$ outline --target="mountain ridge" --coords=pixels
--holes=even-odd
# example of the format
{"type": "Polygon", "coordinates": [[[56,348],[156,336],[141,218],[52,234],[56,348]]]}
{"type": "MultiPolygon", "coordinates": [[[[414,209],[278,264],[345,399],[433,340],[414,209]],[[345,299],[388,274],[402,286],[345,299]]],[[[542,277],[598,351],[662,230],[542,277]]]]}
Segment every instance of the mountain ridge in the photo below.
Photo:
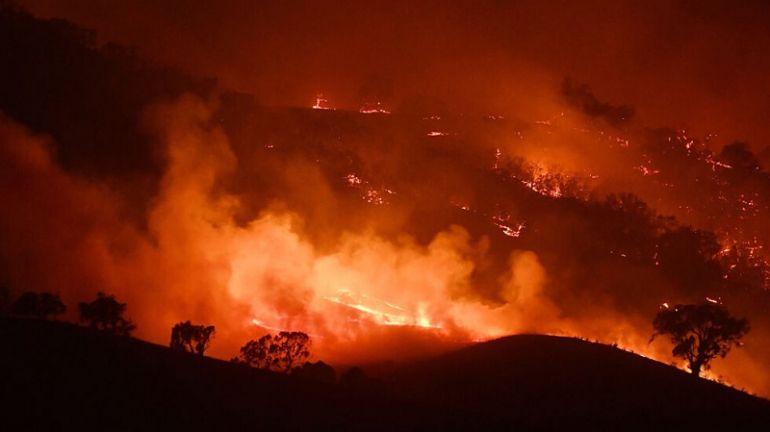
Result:
{"type": "Polygon", "coordinates": [[[237,430],[255,427],[276,430],[411,430],[434,427],[446,429],[507,429],[516,426],[534,430],[550,430],[567,423],[576,427],[640,429],[649,427],[701,425],[708,430],[731,426],[749,430],[770,419],[770,402],[711,381],[695,378],[674,368],[612,347],[569,338],[539,335],[515,335],[466,347],[428,359],[396,365],[390,373],[349,383],[328,384],[249,368],[220,360],[183,353],[135,339],[115,337],[66,323],[11,319],[0,320],[0,335],[8,348],[0,363],[4,375],[5,425],[32,427],[95,427],[99,425],[117,430],[154,429],[164,426],[196,430],[227,427],[237,430]]]}

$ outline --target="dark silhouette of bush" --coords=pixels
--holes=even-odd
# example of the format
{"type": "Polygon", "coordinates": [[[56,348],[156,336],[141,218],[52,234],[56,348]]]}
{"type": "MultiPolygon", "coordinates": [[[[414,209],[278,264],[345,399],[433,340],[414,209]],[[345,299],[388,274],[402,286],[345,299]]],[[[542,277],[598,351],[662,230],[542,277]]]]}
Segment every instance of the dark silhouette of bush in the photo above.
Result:
{"type": "Polygon", "coordinates": [[[370,379],[366,373],[359,367],[356,366],[349,369],[342,374],[340,378],[340,385],[346,388],[362,388],[367,386],[370,379]]]}
{"type": "Polygon", "coordinates": [[[295,375],[305,379],[321,382],[332,384],[336,382],[336,372],[334,368],[322,361],[318,361],[314,363],[306,362],[300,367],[295,368],[292,372],[292,375],[295,375]]]}
{"type": "Polygon", "coordinates": [[[674,356],[682,358],[688,361],[688,366],[693,375],[699,376],[702,369],[708,369],[710,361],[717,356],[724,358],[730,350],[733,345],[740,345],[739,341],[750,329],[747,319],[733,318],[722,305],[711,303],[696,304],[677,305],[672,308],[664,308],[656,315],[653,324],[655,330],[652,339],[659,335],[668,335],[674,347],[672,352],[674,356]]]}
{"type": "Polygon", "coordinates": [[[342,373],[339,380],[339,386],[343,389],[352,397],[381,397],[390,394],[391,391],[384,381],[378,378],[369,376],[361,367],[354,366],[342,373]]]}
{"type": "Polygon", "coordinates": [[[178,323],[172,328],[170,346],[173,349],[196,354],[203,355],[215,333],[215,326],[197,325],[193,324],[189,321],[178,323]]]}
{"type": "Polygon", "coordinates": [[[80,314],[80,321],[86,323],[89,327],[122,336],[130,336],[130,334],[136,327],[134,323],[124,318],[123,315],[126,309],[126,304],[118,302],[113,295],[107,295],[102,292],[98,292],[96,300],[89,303],[82,302],[79,304],[80,314]]]}
{"type": "Polygon", "coordinates": [[[58,294],[46,293],[26,292],[17,298],[11,306],[11,314],[23,317],[30,317],[40,319],[47,319],[50,317],[63,314],[66,310],[66,306],[60,299],[58,294]]]}
{"type": "Polygon", "coordinates": [[[276,336],[268,334],[257,340],[250,340],[240,350],[240,355],[232,360],[237,363],[246,364],[253,367],[291,373],[295,365],[304,361],[310,356],[309,348],[311,341],[309,336],[302,332],[287,332],[283,331],[276,336]]]}
{"type": "Polygon", "coordinates": [[[762,167],[760,162],[747,143],[737,141],[724,146],[718,155],[719,160],[731,166],[733,170],[737,170],[744,174],[752,173],[760,171],[762,167]]]}

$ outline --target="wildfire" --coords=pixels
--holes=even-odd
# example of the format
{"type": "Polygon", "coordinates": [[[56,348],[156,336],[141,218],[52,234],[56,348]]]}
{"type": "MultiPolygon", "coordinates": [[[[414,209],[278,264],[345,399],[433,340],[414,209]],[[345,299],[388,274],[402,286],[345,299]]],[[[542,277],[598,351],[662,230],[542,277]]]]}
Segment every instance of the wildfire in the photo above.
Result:
{"type": "Polygon", "coordinates": [[[439,137],[448,136],[452,134],[446,132],[434,130],[427,133],[427,136],[432,137],[439,137]]]}
{"type": "Polygon", "coordinates": [[[384,105],[379,101],[375,102],[368,102],[363,105],[359,110],[360,113],[365,114],[391,114],[391,111],[384,105]]]}
{"type": "Polygon", "coordinates": [[[553,198],[559,198],[563,196],[563,193],[560,185],[544,181],[548,177],[543,176],[539,177],[536,177],[532,180],[521,180],[521,183],[530,189],[539,194],[553,198]]]}
{"type": "Polygon", "coordinates": [[[502,157],[502,152],[500,148],[496,148],[495,150],[495,154],[493,168],[494,170],[498,170],[500,165],[500,161],[502,157]]]}
{"type": "Polygon", "coordinates": [[[337,295],[324,297],[325,300],[354,310],[360,313],[358,317],[350,319],[356,321],[363,315],[374,321],[376,324],[388,326],[406,326],[419,327],[429,329],[440,329],[443,327],[431,323],[429,318],[426,314],[425,308],[423,304],[418,304],[415,313],[410,315],[405,308],[381,299],[375,298],[362,293],[357,294],[350,291],[342,289],[337,291],[337,295]]]}
{"type": "Polygon", "coordinates": [[[350,173],[343,178],[350,187],[357,189],[361,192],[361,198],[368,203],[376,205],[383,205],[388,203],[387,197],[397,193],[388,187],[373,188],[369,182],[362,179],[355,173],[350,173]]]}
{"type": "Polygon", "coordinates": [[[492,217],[492,223],[496,226],[502,230],[503,234],[510,237],[516,238],[520,237],[526,225],[524,222],[517,223],[513,226],[508,225],[511,216],[505,215],[496,215],[492,217]]]}
{"type": "Polygon", "coordinates": [[[650,176],[660,174],[660,170],[643,165],[639,165],[634,167],[637,170],[644,176],[650,176]]]}
{"type": "Polygon", "coordinates": [[[275,332],[279,332],[285,330],[285,329],[274,327],[271,326],[256,318],[253,318],[251,322],[252,322],[252,324],[263,329],[275,332]]]}
{"type": "Polygon", "coordinates": [[[329,103],[327,99],[323,96],[325,95],[319,93],[316,96],[314,104],[312,106],[313,109],[320,110],[336,110],[329,103]]]}

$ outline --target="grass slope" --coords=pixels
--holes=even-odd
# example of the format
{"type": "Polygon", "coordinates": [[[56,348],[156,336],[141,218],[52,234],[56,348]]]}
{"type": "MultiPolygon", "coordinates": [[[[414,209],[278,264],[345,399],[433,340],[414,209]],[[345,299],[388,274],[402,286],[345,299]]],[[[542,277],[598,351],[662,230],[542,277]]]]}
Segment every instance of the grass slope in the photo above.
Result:
{"type": "Polygon", "coordinates": [[[400,391],[423,401],[464,410],[473,414],[505,418],[507,422],[545,429],[560,429],[564,427],[599,429],[693,429],[716,430],[724,427],[730,430],[762,430],[770,424],[770,402],[708,380],[697,378],[673,367],[609,346],[591,343],[572,338],[537,335],[517,335],[472,346],[415,364],[395,373],[391,380],[401,386],[400,391]]]}
{"type": "Polygon", "coordinates": [[[760,429],[770,421],[770,405],[765,401],[709,381],[696,379],[674,369],[613,348],[570,339],[541,336],[515,336],[469,347],[431,359],[395,368],[384,377],[386,384],[370,381],[351,386],[325,384],[248,368],[219,360],[182,353],[134,339],[115,338],[67,323],[6,319],[0,320],[0,336],[5,348],[0,360],[3,408],[0,424],[2,430],[74,429],[123,430],[454,430],[564,429],[637,429],[682,427],[717,430],[723,426],[760,429]]]}

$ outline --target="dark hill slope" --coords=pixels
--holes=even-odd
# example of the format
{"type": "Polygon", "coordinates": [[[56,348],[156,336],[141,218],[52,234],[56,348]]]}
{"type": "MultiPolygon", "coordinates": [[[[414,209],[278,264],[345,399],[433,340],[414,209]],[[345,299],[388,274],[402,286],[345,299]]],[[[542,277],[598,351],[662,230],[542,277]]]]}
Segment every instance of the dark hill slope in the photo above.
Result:
{"type": "Polygon", "coordinates": [[[472,346],[400,370],[389,378],[404,392],[422,401],[465,410],[476,415],[493,416],[535,428],[556,429],[566,426],[579,428],[639,429],[674,428],[716,430],[765,430],[770,421],[770,402],[708,380],[697,378],[677,369],[613,347],[590,343],[572,338],[535,335],[518,335],[472,346]]]}
{"type": "Polygon", "coordinates": [[[3,354],[0,358],[0,400],[3,400],[0,430],[349,430],[407,429],[407,425],[422,424],[429,419],[413,407],[393,402],[386,395],[299,379],[254,369],[214,359],[180,352],[134,339],[113,337],[70,324],[28,320],[0,320],[0,338],[3,342],[3,354]],[[404,416],[396,418],[389,417],[390,412],[401,412],[404,416]]]}
{"type": "Polygon", "coordinates": [[[671,368],[625,352],[572,339],[537,336],[516,336],[478,345],[398,369],[388,375],[389,385],[366,379],[349,385],[329,385],[261,371],[209,358],[189,355],[133,339],[112,337],[68,324],[25,320],[0,320],[0,338],[5,346],[0,361],[1,430],[79,429],[120,430],[480,430],[591,428],[595,429],[645,429],[654,427],[716,430],[722,427],[763,430],[770,420],[768,402],[711,382],[699,380],[671,368]]]}

